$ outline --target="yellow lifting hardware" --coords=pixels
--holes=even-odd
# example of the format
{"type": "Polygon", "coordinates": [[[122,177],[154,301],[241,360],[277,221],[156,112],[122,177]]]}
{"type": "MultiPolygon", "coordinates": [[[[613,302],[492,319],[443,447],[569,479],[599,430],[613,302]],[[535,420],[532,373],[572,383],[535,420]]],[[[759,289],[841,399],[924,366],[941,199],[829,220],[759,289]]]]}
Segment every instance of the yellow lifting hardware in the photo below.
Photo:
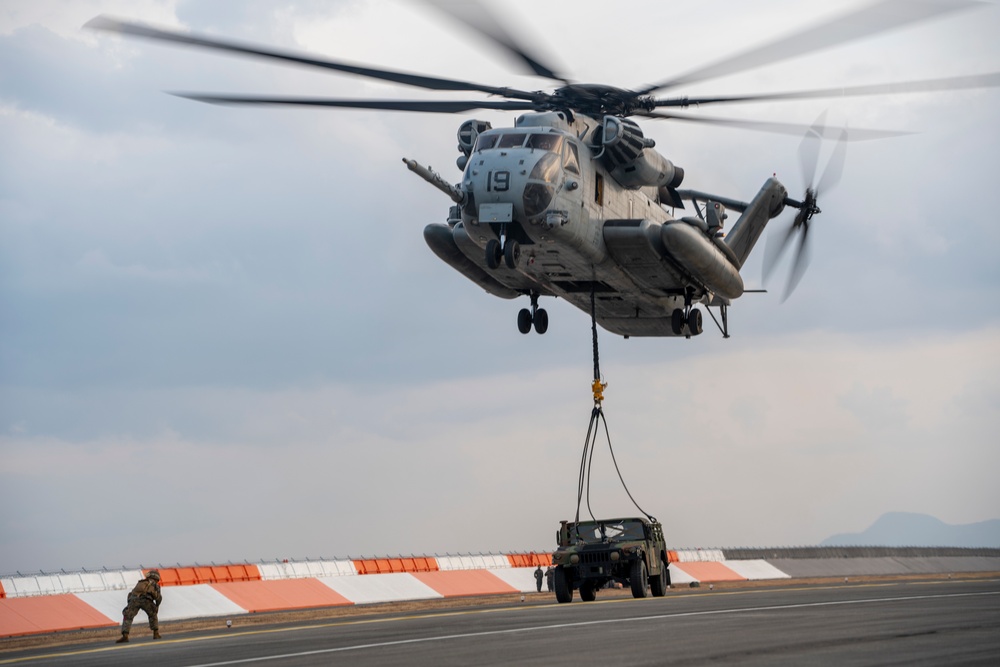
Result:
{"type": "Polygon", "coordinates": [[[602,383],[599,379],[595,379],[592,384],[592,388],[594,399],[595,405],[601,405],[604,397],[603,394],[603,390],[607,387],[607,383],[602,383]]]}

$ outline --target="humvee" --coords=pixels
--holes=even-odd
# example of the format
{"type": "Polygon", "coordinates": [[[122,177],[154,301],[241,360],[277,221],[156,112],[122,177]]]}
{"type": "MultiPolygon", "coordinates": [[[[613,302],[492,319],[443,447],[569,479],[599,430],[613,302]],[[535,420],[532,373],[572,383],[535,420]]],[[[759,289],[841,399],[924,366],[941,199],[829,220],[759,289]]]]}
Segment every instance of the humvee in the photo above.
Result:
{"type": "Polygon", "coordinates": [[[666,548],[661,523],[641,518],[621,518],[578,522],[562,521],[557,536],[558,547],[551,558],[554,569],[554,589],[559,603],[572,602],[574,589],[578,590],[583,601],[594,601],[598,590],[618,583],[630,587],[634,598],[644,598],[650,590],[653,596],[664,596],[670,583],[666,548]]]}

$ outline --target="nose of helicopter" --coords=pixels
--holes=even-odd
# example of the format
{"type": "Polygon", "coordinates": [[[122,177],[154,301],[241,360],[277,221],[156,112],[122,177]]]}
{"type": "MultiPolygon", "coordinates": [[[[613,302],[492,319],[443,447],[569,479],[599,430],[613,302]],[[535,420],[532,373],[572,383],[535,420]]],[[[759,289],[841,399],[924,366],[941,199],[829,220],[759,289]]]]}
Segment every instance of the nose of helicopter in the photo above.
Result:
{"type": "Polygon", "coordinates": [[[485,150],[473,155],[466,167],[463,183],[466,190],[472,193],[478,205],[489,204],[510,204],[514,218],[526,221],[544,214],[560,184],[562,173],[560,156],[554,152],[523,148],[485,150]]]}

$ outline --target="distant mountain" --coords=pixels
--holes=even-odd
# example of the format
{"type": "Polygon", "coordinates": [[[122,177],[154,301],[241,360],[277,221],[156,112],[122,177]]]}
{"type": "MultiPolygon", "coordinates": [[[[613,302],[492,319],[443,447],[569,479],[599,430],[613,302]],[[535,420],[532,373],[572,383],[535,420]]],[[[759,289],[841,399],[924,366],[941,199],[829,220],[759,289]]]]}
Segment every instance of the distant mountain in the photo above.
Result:
{"type": "Polygon", "coordinates": [[[890,512],[881,516],[866,531],[859,533],[849,533],[834,535],[821,542],[819,546],[942,546],[965,547],[1000,547],[1000,519],[991,520],[963,525],[955,525],[947,524],[930,515],[902,512],[890,512]]]}

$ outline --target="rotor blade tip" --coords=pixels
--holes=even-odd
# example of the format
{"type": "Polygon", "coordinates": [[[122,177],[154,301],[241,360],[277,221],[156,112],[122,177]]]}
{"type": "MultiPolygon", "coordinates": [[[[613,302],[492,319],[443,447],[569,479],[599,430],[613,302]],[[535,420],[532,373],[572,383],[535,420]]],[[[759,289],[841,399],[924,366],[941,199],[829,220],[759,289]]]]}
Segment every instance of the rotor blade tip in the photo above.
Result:
{"type": "Polygon", "coordinates": [[[101,14],[91,19],[81,27],[86,29],[110,31],[117,31],[121,23],[107,15],[101,14]]]}

